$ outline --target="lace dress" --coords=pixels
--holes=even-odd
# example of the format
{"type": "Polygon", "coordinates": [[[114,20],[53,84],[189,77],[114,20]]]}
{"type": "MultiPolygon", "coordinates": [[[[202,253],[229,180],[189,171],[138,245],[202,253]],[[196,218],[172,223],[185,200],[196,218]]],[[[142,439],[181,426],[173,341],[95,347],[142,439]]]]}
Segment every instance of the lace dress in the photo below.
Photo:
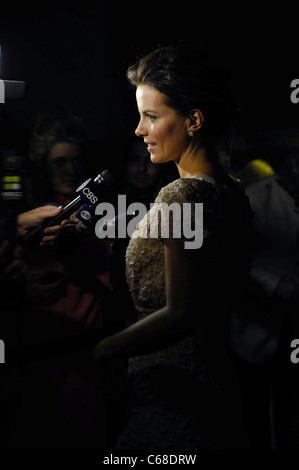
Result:
{"type": "MultiPolygon", "coordinates": [[[[129,359],[130,401],[123,433],[119,438],[117,448],[154,449],[162,448],[175,449],[243,448],[248,445],[240,423],[240,402],[238,384],[226,350],[225,339],[226,323],[232,297],[243,275],[247,272],[248,262],[245,239],[249,218],[249,203],[229,176],[222,182],[217,182],[205,176],[198,176],[175,180],[161,190],[149,212],[137,226],[126,253],[127,281],[140,319],[165,306],[165,283],[163,225],[169,224],[169,237],[174,237],[175,224],[171,217],[167,221],[158,209],[160,203],[171,204],[176,201],[182,209],[183,203],[190,202],[192,207],[192,226],[202,221],[196,221],[195,201],[203,203],[203,242],[201,248],[194,249],[194,264],[193,282],[190,288],[195,293],[194,301],[190,307],[200,320],[200,328],[166,346],[162,344],[158,351],[129,359]],[[151,224],[158,229],[156,239],[148,236],[151,224]],[[240,251],[242,244],[245,254],[240,251]]],[[[179,240],[185,243],[184,232],[179,240]]]]}

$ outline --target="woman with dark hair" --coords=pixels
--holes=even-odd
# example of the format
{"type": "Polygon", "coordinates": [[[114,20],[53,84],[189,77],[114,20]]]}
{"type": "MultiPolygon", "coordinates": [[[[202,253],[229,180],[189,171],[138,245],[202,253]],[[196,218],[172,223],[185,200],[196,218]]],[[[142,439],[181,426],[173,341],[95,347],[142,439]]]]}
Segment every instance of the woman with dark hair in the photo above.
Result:
{"type": "Polygon", "coordinates": [[[151,209],[136,227],[126,253],[127,279],[134,302],[139,314],[138,321],[122,331],[99,342],[95,350],[95,356],[100,362],[119,357],[129,357],[129,379],[131,395],[125,427],[118,441],[118,448],[142,448],[146,449],[167,448],[245,448],[249,445],[242,429],[241,408],[238,385],[226,347],[227,322],[232,305],[236,300],[248,271],[250,260],[248,240],[251,224],[251,213],[247,198],[234,180],[224,172],[217,158],[217,139],[235,116],[236,112],[227,84],[227,78],[224,72],[209,62],[197,46],[164,46],[141,59],[128,69],[128,78],[135,88],[140,120],[135,133],[144,139],[153,164],[175,161],[180,177],[161,189],[151,209]],[[177,218],[167,219],[160,212],[161,204],[167,207],[176,202],[181,209],[177,218]],[[192,236],[185,233],[184,216],[188,206],[191,212],[192,236]],[[170,222],[181,223],[183,218],[183,236],[175,233],[170,222]],[[202,235],[202,244],[193,244],[198,236],[202,235]],[[203,207],[203,223],[199,215],[198,207],[203,207]],[[170,232],[162,233],[166,225],[170,232]]]}

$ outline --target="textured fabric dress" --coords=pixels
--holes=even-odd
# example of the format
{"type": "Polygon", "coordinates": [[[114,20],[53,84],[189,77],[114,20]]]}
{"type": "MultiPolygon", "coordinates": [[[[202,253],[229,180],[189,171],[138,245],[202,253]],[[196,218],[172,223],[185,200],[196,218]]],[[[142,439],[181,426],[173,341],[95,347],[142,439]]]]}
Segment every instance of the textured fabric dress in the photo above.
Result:
{"type": "MultiPolygon", "coordinates": [[[[219,182],[201,174],[189,178],[180,178],[162,188],[150,210],[137,226],[126,252],[127,280],[140,319],[165,306],[165,280],[163,230],[168,225],[170,237],[178,238],[182,243],[186,242],[184,229],[180,238],[175,225],[183,219],[179,215],[167,218],[158,210],[162,203],[169,205],[175,202],[182,208],[184,203],[190,203],[193,229],[201,224],[203,231],[202,247],[192,250],[194,257],[191,289],[193,294],[192,315],[197,316],[199,327],[194,331],[186,332],[155,349],[152,353],[130,358],[128,372],[130,391],[130,400],[124,430],[118,441],[118,448],[156,449],[161,448],[176,449],[247,448],[247,440],[241,425],[241,405],[237,380],[226,349],[226,325],[232,301],[237,301],[240,286],[248,270],[249,256],[247,239],[251,222],[249,202],[234,181],[225,174],[219,182]],[[198,215],[195,209],[195,202],[203,204],[203,220],[195,220],[198,215]],[[149,236],[151,227],[158,230],[156,238],[149,236]]],[[[186,219],[182,227],[186,227],[186,219]]]]}

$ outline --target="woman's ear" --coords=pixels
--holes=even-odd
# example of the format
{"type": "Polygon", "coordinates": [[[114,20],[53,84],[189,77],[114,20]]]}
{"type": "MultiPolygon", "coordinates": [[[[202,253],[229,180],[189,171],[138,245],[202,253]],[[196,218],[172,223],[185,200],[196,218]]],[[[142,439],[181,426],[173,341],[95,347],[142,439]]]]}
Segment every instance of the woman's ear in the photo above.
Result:
{"type": "Polygon", "coordinates": [[[202,114],[201,110],[197,109],[193,109],[190,113],[190,115],[188,119],[187,127],[187,131],[190,132],[195,132],[199,130],[203,124],[204,120],[203,114],[202,114]]]}

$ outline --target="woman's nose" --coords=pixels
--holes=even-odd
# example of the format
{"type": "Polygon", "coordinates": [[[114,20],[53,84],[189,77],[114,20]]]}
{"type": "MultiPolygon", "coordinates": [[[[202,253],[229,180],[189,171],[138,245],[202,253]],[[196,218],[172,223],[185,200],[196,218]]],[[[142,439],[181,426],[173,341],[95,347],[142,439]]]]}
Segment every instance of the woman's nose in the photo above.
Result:
{"type": "Polygon", "coordinates": [[[139,137],[145,136],[146,134],[146,130],[144,125],[142,121],[142,118],[139,122],[139,123],[135,131],[135,134],[139,137]]]}

